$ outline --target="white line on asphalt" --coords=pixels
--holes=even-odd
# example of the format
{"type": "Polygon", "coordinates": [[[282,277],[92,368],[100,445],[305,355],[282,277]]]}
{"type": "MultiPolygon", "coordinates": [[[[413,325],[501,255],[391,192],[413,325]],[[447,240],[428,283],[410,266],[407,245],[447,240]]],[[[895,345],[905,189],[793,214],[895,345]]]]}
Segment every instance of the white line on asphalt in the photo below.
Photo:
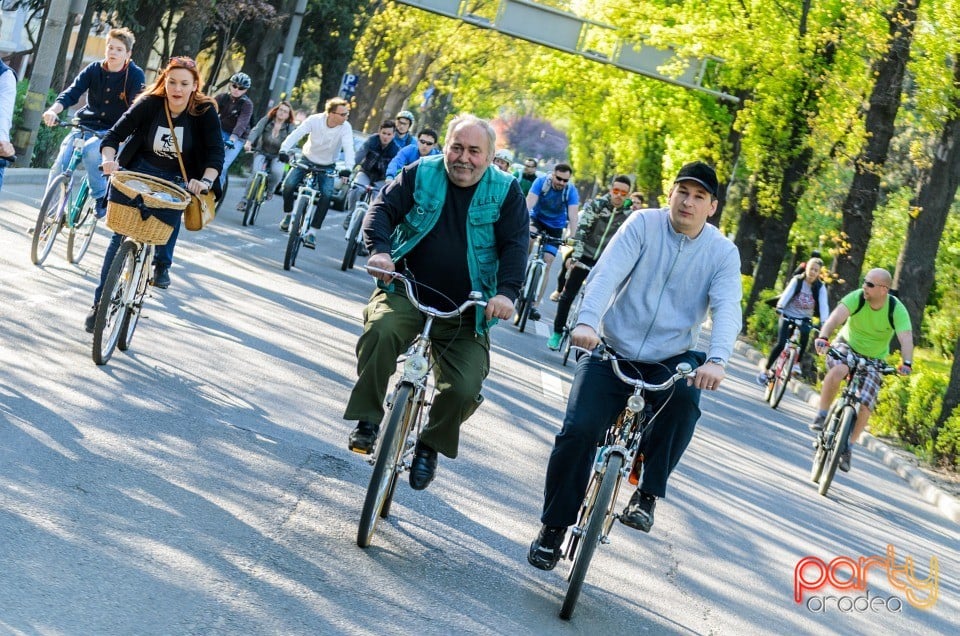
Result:
{"type": "MultiPolygon", "coordinates": [[[[563,382],[558,374],[545,368],[540,370],[542,391],[545,398],[563,401],[565,398],[563,391],[563,382]]],[[[541,321],[534,323],[538,346],[546,346],[544,339],[550,336],[553,330],[541,321]]]]}

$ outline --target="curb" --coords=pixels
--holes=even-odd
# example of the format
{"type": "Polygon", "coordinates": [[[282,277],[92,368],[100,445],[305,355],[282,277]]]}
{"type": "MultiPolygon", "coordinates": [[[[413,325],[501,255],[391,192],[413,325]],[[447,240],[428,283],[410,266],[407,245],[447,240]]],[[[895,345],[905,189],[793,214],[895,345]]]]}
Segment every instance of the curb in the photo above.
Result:
{"type": "Polygon", "coordinates": [[[27,168],[7,168],[4,173],[3,182],[8,185],[46,185],[49,169],[27,168]]]}
{"type": "MultiPolygon", "coordinates": [[[[947,518],[955,523],[960,523],[960,500],[943,490],[926,476],[923,472],[895,452],[886,444],[868,432],[864,432],[861,437],[861,446],[869,451],[885,465],[892,469],[918,493],[924,501],[934,506],[947,518]]],[[[815,408],[819,405],[819,394],[807,385],[792,379],[788,385],[788,390],[800,399],[815,408]]],[[[766,358],[763,354],[739,338],[735,343],[734,350],[752,363],[758,364],[766,358]]]]}

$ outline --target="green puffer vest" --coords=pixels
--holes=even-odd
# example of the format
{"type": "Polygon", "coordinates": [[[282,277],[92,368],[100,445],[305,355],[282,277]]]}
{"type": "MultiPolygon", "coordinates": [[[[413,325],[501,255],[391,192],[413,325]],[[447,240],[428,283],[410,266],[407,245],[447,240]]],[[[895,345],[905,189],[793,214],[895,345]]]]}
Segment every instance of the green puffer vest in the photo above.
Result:
{"type": "MultiPolygon", "coordinates": [[[[497,294],[498,254],[494,226],[500,215],[500,208],[507,195],[513,177],[493,167],[488,167],[478,184],[467,211],[468,222],[467,233],[467,262],[472,288],[481,292],[486,301],[497,294]]],[[[442,156],[422,158],[418,163],[414,191],[414,206],[395,229],[391,238],[391,259],[397,263],[416,246],[419,242],[437,223],[447,194],[448,180],[442,156]]],[[[485,321],[483,311],[477,310],[476,330],[481,336],[498,321],[485,321]]]]}

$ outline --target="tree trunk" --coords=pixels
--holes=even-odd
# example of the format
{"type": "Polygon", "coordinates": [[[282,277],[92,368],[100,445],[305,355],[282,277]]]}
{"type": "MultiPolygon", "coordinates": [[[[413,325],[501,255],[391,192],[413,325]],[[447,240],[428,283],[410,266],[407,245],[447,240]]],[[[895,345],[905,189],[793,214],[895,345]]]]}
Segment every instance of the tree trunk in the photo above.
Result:
{"type": "Polygon", "coordinates": [[[176,38],[172,50],[174,56],[188,56],[195,59],[200,51],[204,33],[212,15],[215,0],[192,0],[184,5],[182,16],[176,27],[176,38]]]}
{"type": "Polygon", "coordinates": [[[936,441],[940,431],[946,422],[960,404],[960,355],[957,355],[960,350],[960,339],[959,337],[954,347],[954,353],[949,382],[944,396],[940,415],[931,433],[932,440],[936,441]]]}
{"type": "Polygon", "coordinates": [[[748,186],[746,193],[747,207],[741,214],[734,242],[738,249],[741,261],[741,274],[754,276],[758,258],[759,250],[758,243],[763,223],[763,217],[760,212],[757,204],[755,187],[751,182],[748,186]]]}
{"type": "Polygon", "coordinates": [[[837,266],[838,282],[830,288],[831,306],[858,284],[866,251],[871,235],[874,213],[878,201],[880,182],[888,154],[890,141],[894,133],[894,122],[900,105],[903,81],[911,47],[919,0],[898,0],[895,9],[886,16],[889,24],[889,50],[873,67],[876,80],[870,99],[865,125],[867,137],[866,144],[854,162],[855,173],[847,196],[842,206],[842,231],[847,247],[838,255],[837,266]]]}
{"type": "MultiPolygon", "coordinates": [[[[141,10],[141,14],[137,19],[139,26],[130,28],[135,32],[136,40],[131,57],[134,63],[146,71],[152,48],[152,44],[156,39],[164,18],[167,12],[165,8],[161,9],[158,8],[152,11],[141,10]]],[[[167,60],[161,48],[161,64],[165,64],[167,60]]],[[[142,5],[146,8],[150,5],[142,5]]]]}
{"type": "MultiPolygon", "coordinates": [[[[937,144],[932,154],[933,160],[931,166],[921,173],[915,197],[911,202],[911,211],[905,242],[899,255],[893,284],[910,315],[915,342],[919,342],[924,311],[935,277],[935,263],[937,253],[950,209],[960,183],[960,117],[957,113],[960,108],[960,98],[954,98],[952,116],[944,125],[937,144]]],[[[960,53],[953,56],[953,85],[960,90],[960,53]]]]}
{"type": "Polygon", "coordinates": [[[295,9],[296,0],[281,0],[275,4],[278,16],[284,16],[283,20],[274,21],[265,26],[261,23],[246,24],[242,32],[245,37],[237,36],[245,49],[244,63],[241,70],[252,78],[262,78],[261,82],[255,80],[248,94],[254,105],[254,114],[262,117],[268,111],[270,95],[269,80],[272,75],[277,57],[282,50],[287,30],[290,23],[289,17],[295,9]]]}
{"type": "Polygon", "coordinates": [[[73,30],[73,26],[78,14],[73,13],[69,13],[67,19],[66,24],[58,51],[51,82],[51,88],[60,93],[65,87],[66,57],[73,30]]]}
{"type": "Polygon", "coordinates": [[[66,73],[66,78],[71,80],[77,76],[82,68],[83,64],[83,57],[88,36],[89,36],[95,10],[97,4],[95,0],[88,0],[85,11],[82,16],[79,28],[78,35],[71,58],[71,62],[66,73]]]}

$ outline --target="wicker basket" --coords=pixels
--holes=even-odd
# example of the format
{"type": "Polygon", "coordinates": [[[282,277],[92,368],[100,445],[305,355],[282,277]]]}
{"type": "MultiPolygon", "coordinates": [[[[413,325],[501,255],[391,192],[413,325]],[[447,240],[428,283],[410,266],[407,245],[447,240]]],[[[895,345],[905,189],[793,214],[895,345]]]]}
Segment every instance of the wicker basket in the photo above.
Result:
{"type": "Polygon", "coordinates": [[[147,174],[129,171],[116,172],[111,178],[106,220],[107,226],[115,232],[146,244],[162,245],[168,241],[172,233],[174,225],[189,203],[191,195],[185,190],[170,182],[147,174]],[[139,182],[148,186],[152,192],[148,193],[131,186],[131,182],[139,182]],[[171,201],[155,196],[154,193],[164,193],[175,200],[171,201]]]}

